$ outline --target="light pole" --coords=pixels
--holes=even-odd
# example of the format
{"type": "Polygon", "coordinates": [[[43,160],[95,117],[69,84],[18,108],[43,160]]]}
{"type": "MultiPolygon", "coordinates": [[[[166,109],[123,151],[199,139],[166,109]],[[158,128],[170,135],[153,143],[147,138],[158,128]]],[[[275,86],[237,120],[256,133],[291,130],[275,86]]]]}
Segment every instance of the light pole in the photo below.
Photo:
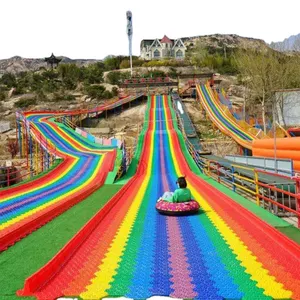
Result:
{"type": "Polygon", "coordinates": [[[274,145],[274,155],[275,169],[276,174],[277,172],[277,153],[276,136],[276,115],[275,111],[276,107],[276,94],[274,91],[273,98],[272,108],[273,114],[273,129],[274,145]]]}
{"type": "Polygon", "coordinates": [[[244,97],[243,101],[244,99],[243,104],[243,115],[245,123],[246,121],[246,86],[244,86],[244,97]]]}
{"type": "Polygon", "coordinates": [[[132,13],[131,11],[127,11],[126,13],[127,23],[127,32],[129,43],[129,50],[130,62],[131,78],[133,73],[132,68],[132,37],[133,33],[132,20],[132,13]]]}

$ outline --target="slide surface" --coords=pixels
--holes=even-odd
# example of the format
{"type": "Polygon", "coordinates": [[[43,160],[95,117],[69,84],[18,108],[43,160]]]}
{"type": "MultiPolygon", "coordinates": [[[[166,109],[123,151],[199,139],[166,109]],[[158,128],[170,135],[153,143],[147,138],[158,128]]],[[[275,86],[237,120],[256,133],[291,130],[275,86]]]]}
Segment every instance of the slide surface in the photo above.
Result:
{"type": "Polygon", "coordinates": [[[5,249],[19,239],[50,220],[89,195],[103,184],[109,171],[113,170],[117,150],[113,147],[103,147],[90,142],[86,139],[75,133],[73,130],[51,120],[52,113],[26,113],[27,120],[32,132],[41,143],[41,135],[44,141],[49,139],[56,148],[56,155],[64,160],[61,163],[43,176],[28,182],[2,190],[0,198],[0,251],[5,249]]]}
{"type": "Polygon", "coordinates": [[[243,128],[236,122],[234,120],[233,115],[231,119],[228,114],[227,115],[216,100],[210,87],[206,85],[197,85],[196,87],[198,95],[200,96],[200,100],[203,107],[207,113],[212,122],[225,134],[229,136],[235,140],[239,144],[245,148],[252,150],[252,141],[256,139],[256,136],[253,134],[248,132],[243,128]]]}
{"type": "Polygon", "coordinates": [[[40,299],[52,299],[63,296],[79,296],[83,299],[99,299],[109,296],[125,296],[131,298],[144,299],[156,294],[182,298],[211,299],[278,299],[289,298],[300,299],[300,247],[224,194],[207,183],[202,176],[196,176],[198,172],[184,145],[184,141],[174,121],[175,115],[168,96],[153,96],[148,110],[149,118],[145,125],[144,144],[138,166],[134,176],[128,182],[88,224],[45,266],[26,280],[23,291],[19,291],[19,295],[33,295],[40,299]],[[185,175],[193,196],[200,204],[202,209],[198,215],[182,217],[169,217],[158,214],[155,209],[156,202],[163,192],[176,189],[176,178],[181,175],[185,175]]]}

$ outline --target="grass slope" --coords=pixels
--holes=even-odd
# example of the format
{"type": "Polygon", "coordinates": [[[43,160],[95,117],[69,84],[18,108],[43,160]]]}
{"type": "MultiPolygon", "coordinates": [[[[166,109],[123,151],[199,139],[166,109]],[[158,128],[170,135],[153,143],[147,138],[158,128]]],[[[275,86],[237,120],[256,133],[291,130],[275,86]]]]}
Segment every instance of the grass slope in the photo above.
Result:
{"type": "Polygon", "coordinates": [[[36,231],[31,234],[0,254],[0,300],[27,299],[36,299],[31,297],[16,297],[15,292],[23,287],[25,279],[31,275],[39,269],[51,259],[81,228],[98,210],[102,208],[107,201],[123,186],[119,185],[105,185],[81,202],[36,231]]]}

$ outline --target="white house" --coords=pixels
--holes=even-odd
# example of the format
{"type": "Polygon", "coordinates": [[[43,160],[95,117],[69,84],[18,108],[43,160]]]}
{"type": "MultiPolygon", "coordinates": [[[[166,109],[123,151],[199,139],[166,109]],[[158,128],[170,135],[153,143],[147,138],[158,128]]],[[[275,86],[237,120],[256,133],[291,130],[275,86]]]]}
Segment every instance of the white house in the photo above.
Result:
{"type": "Polygon", "coordinates": [[[155,59],[172,58],[179,59],[183,59],[185,56],[186,47],[183,42],[182,39],[171,40],[165,35],[161,40],[157,39],[153,40],[142,40],[140,45],[141,59],[150,60],[155,59]]]}

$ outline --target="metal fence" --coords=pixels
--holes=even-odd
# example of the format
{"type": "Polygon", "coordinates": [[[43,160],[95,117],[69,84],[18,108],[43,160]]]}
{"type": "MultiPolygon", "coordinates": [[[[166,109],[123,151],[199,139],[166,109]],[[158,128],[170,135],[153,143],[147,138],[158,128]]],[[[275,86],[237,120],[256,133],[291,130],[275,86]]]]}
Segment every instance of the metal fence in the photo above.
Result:
{"type": "MultiPolygon", "coordinates": [[[[293,221],[295,220],[294,224],[300,228],[300,178],[280,174],[276,174],[268,171],[257,168],[232,164],[225,166],[214,160],[204,159],[189,141],[183,126],[183,121],[180,116],[173,101],[173,107],[176,113],[177,121],[179,130],[181,131],[186,145],[189,152],[198,167],[203,173],[231,189],[235,192],[255,201],[257,205],[262,207],[268,210],[272,213],[280,217],[286,217],[293,221]],[[266,183],[263,175],[275,177],[275,183],[266,183]],[[242,170],[248,171],[248,174],[252,172],[253,176],[248,176],[242,173],[242,170]]],[[[288,163],[284,162],[284,166],[288,168],[288,163]]],[[[270,164],[266,163],[266,167],[270,164]]]]}

